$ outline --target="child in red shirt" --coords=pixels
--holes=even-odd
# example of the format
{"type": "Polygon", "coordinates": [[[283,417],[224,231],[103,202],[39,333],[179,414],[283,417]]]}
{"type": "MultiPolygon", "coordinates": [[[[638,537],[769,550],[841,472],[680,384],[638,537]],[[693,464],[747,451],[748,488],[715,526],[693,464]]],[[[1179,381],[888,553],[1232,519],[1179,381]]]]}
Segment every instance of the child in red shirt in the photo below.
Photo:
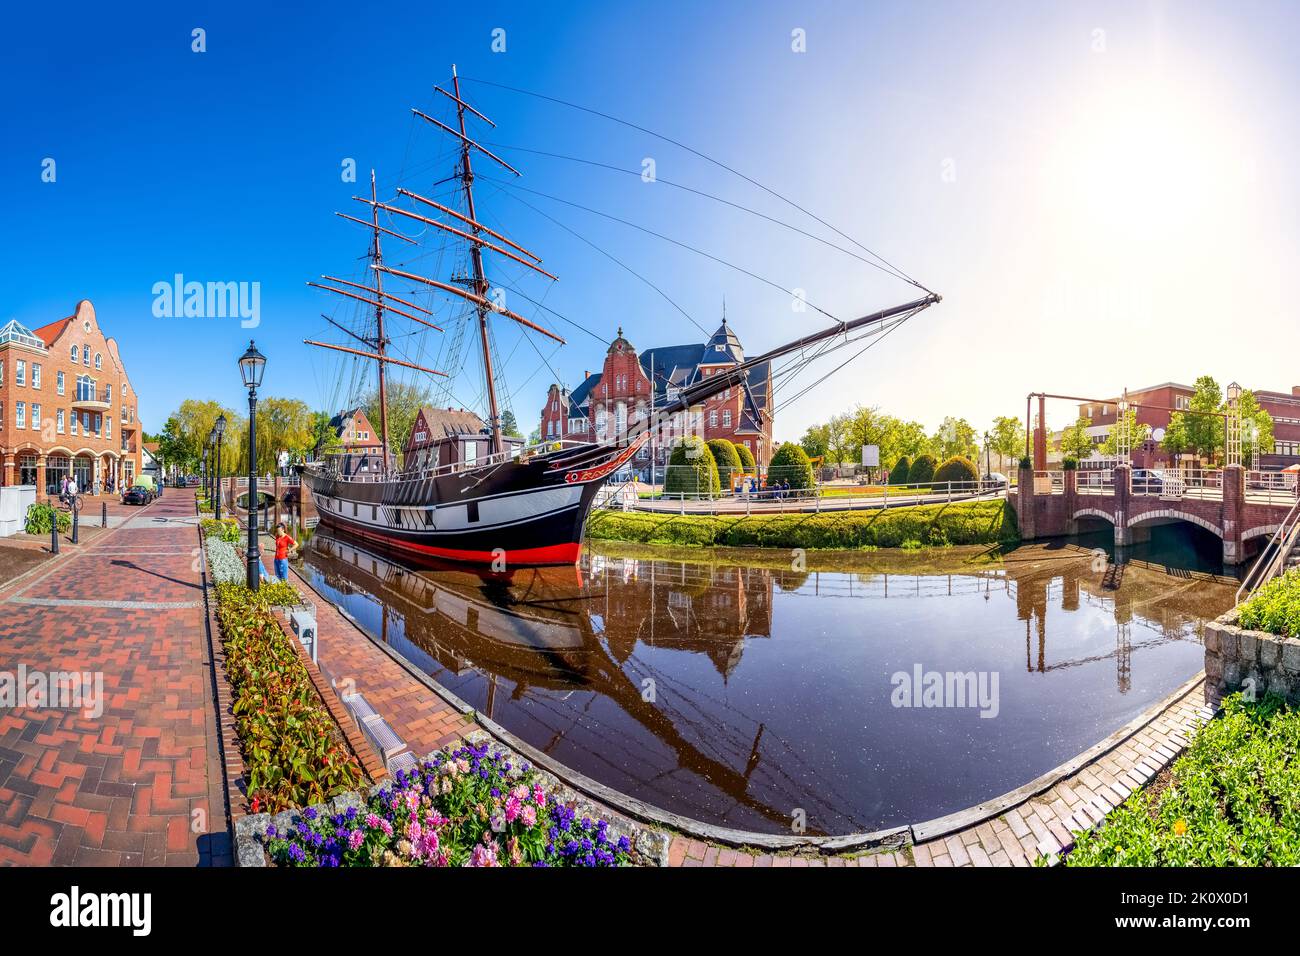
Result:
{"type": "Polygon", "coordinates": [[[281,581],[287,581],[288,573],[288,552],[291,547],[297,547],[297,541],[288,535],[284,523],[279,523],[276,528],[274,565],[277,578],[281,581]]]}

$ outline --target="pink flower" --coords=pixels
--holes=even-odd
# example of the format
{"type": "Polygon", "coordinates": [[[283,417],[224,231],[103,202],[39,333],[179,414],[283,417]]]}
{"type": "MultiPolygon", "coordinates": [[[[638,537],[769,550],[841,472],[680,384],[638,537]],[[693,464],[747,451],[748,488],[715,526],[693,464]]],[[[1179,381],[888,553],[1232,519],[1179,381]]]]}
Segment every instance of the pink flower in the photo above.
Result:
{"type": "Polygon", "coordinates": [[[510,798],[506,803],[505,810],[506,818],[507,822],[512,822],[519,816],[521,809],[521,803],[518,797],[512,794],[510,798]]]}
{"type": "Polygon", "coordinates": [[[359,829],[355,829],[350,832],[348,836],[348,845],[351,850],[358,850],[362,845],[364,841],[364,835],[363,831],[359,829]]]}
{"type": "Polygon", "coordinates": [[[365,825],[369,828],[375,829],[380,827],[381,822],[379,817],[373,813],[368,813],[365,819],[365,825]]]}
{"type": "Polygon", "coordinates": [[[546,804],[546,795],[543,789],[540,785],[535,785],[533,792],[533,799],[539,808],[544,808],[546,804]]]}
{"type": "Polygon", "coordinates": [[[496,848],[495,844],[486,845],[480,844],[475,846],[465,865],[469,867],[498,867],[496,848]]]}
{"type": "Polygon", "coordinates": [[[456,761],[456,766],[461,773],[468,773],[470,768],[468,760],[464,758],[461,758],[456,761]]]}
{"type": "Polygon", "coordinates": [[[525,805],[521,812],[521,818],[526,827],[530,827],[534,826],[537,820],[537,812],[534,806],[530,805],[525,805]]]}

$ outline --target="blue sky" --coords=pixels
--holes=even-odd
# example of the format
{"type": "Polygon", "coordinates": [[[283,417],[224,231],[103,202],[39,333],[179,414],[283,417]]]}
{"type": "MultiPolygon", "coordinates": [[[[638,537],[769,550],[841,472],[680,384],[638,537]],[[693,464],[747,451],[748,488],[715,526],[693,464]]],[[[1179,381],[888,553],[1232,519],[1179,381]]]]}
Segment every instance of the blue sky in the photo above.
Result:
{"type": "MultiPolygon", "coordinates": [[[[777,438],[797,438],[807,424],[862,402],[934,425],[947,413],[984,425],[995,414],[1018,414],[1030,389],[1093,395],[1206,373],[1269,389],[1296,385],[1297,320],[1286,283],[1297,256],[1296,12],[1279,3],[982,3],[324,4],[67,5],[56,15],[30,7],[9,11],[0,64],[5,149],[0,154],[6,229],[0,235],[0,318],[36,326],[69,314],[77,299],[91,298],[106,330],[118,338],[150,430],[186,396],[243,401],[235,361],[250,334],[233,318],[155,318],[152,287],[180,272],[187,280],[261,283],[259,346],[270,357],[264,390],[324,407],[346,400],[349,362],[300,344],[305,336],[340,341],[319,314],[352,315],[303,283],[323,273],[355,278],[366,237],[331,213],[366,214],[351,198],[375,165],[383,193],[400,177],[416,191],[445,193],[447,138],[410,115],[410,107],[448,116],[432,89],[458,63],[466,95],[499,125],[479,132],[526,175],[508,187],[503,172],[478,163],[481,216],[542,256],[556,285],[492,264],[514,308],[570,339],[563,351],[497,322],[505,391],[521,423],[531,427],[554,377],[576,385],[620,325],[637,347],[699,341],[717,325],[722,305],[751,353],[823,324],[816,312],[794,313],[788,293],[667,243],[518,187],[613,213],[706,250],[846,318],[910,298],[916,290],[824,245],[721,205],[638,177],[506,148],[525,147],[636,170],[652,157],[658,174],[845,243],[741,179],[648,135],[476,80],[521,87],[605,111],[674,137],[792,198],[944,295],[945,301],[778,414],[777,438]],[[659,292],[536,211],[541,210],[654,282],[659,292]],[[587,330],[563,322],[519,296],[535,297],[587,330]],[[193,28],[206,30],[206,53],[191,52],[193,28]],[[340,180],[345,158],[357,162],[358,183],[340,180]],[[43,159],[56,160],[57,181],[41,182],[43,159]],[[806,53],[791,51],[793,29],[806,31],[806,53]],[[505,30],[506,52],[490,49],[496,28],[505,30]]],[[[450,336],[406,337],[402,350],[425,363],[455,358],[450,336]]],[[[456,362],[450,401],[472,404],[478,396],[476,365],[456,362]]],[[[455,264],[434,255],[411,263],[412,272],[455,264]]]]}

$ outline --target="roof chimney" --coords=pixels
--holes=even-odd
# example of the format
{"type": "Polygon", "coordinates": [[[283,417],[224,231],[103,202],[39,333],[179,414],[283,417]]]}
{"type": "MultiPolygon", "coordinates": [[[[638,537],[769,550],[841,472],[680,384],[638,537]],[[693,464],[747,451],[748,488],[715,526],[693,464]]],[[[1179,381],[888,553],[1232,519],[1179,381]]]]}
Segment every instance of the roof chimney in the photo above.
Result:
{"type": "Polygon", "coordinates": [[[1292,393],[1294,397],[1300,397],[1300,386],[1292,386],[1292,393]]]}
{"type": "Polygon", "coordinates": [[[584,381],[588,378],[590,377],[590,373],[588,370],[584,370],[584,381]]]}

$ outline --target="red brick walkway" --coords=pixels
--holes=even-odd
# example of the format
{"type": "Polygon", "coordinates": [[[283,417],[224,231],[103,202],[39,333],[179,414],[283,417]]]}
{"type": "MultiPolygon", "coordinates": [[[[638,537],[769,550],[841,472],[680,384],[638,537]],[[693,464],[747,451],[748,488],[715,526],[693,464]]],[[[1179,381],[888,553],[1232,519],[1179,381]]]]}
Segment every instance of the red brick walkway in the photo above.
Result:
{"type": "Polygon", "coordinates": [[[76,671],[102,678],[102,712],[27,706],[0,710],[0,864],[187,865],[229,863],[230,854],[215,725],[192,496],[174,492],[133,514],[125,523],[75,551],[68,551],[0,591],[0,672],[13,675],[76,671]]]}

